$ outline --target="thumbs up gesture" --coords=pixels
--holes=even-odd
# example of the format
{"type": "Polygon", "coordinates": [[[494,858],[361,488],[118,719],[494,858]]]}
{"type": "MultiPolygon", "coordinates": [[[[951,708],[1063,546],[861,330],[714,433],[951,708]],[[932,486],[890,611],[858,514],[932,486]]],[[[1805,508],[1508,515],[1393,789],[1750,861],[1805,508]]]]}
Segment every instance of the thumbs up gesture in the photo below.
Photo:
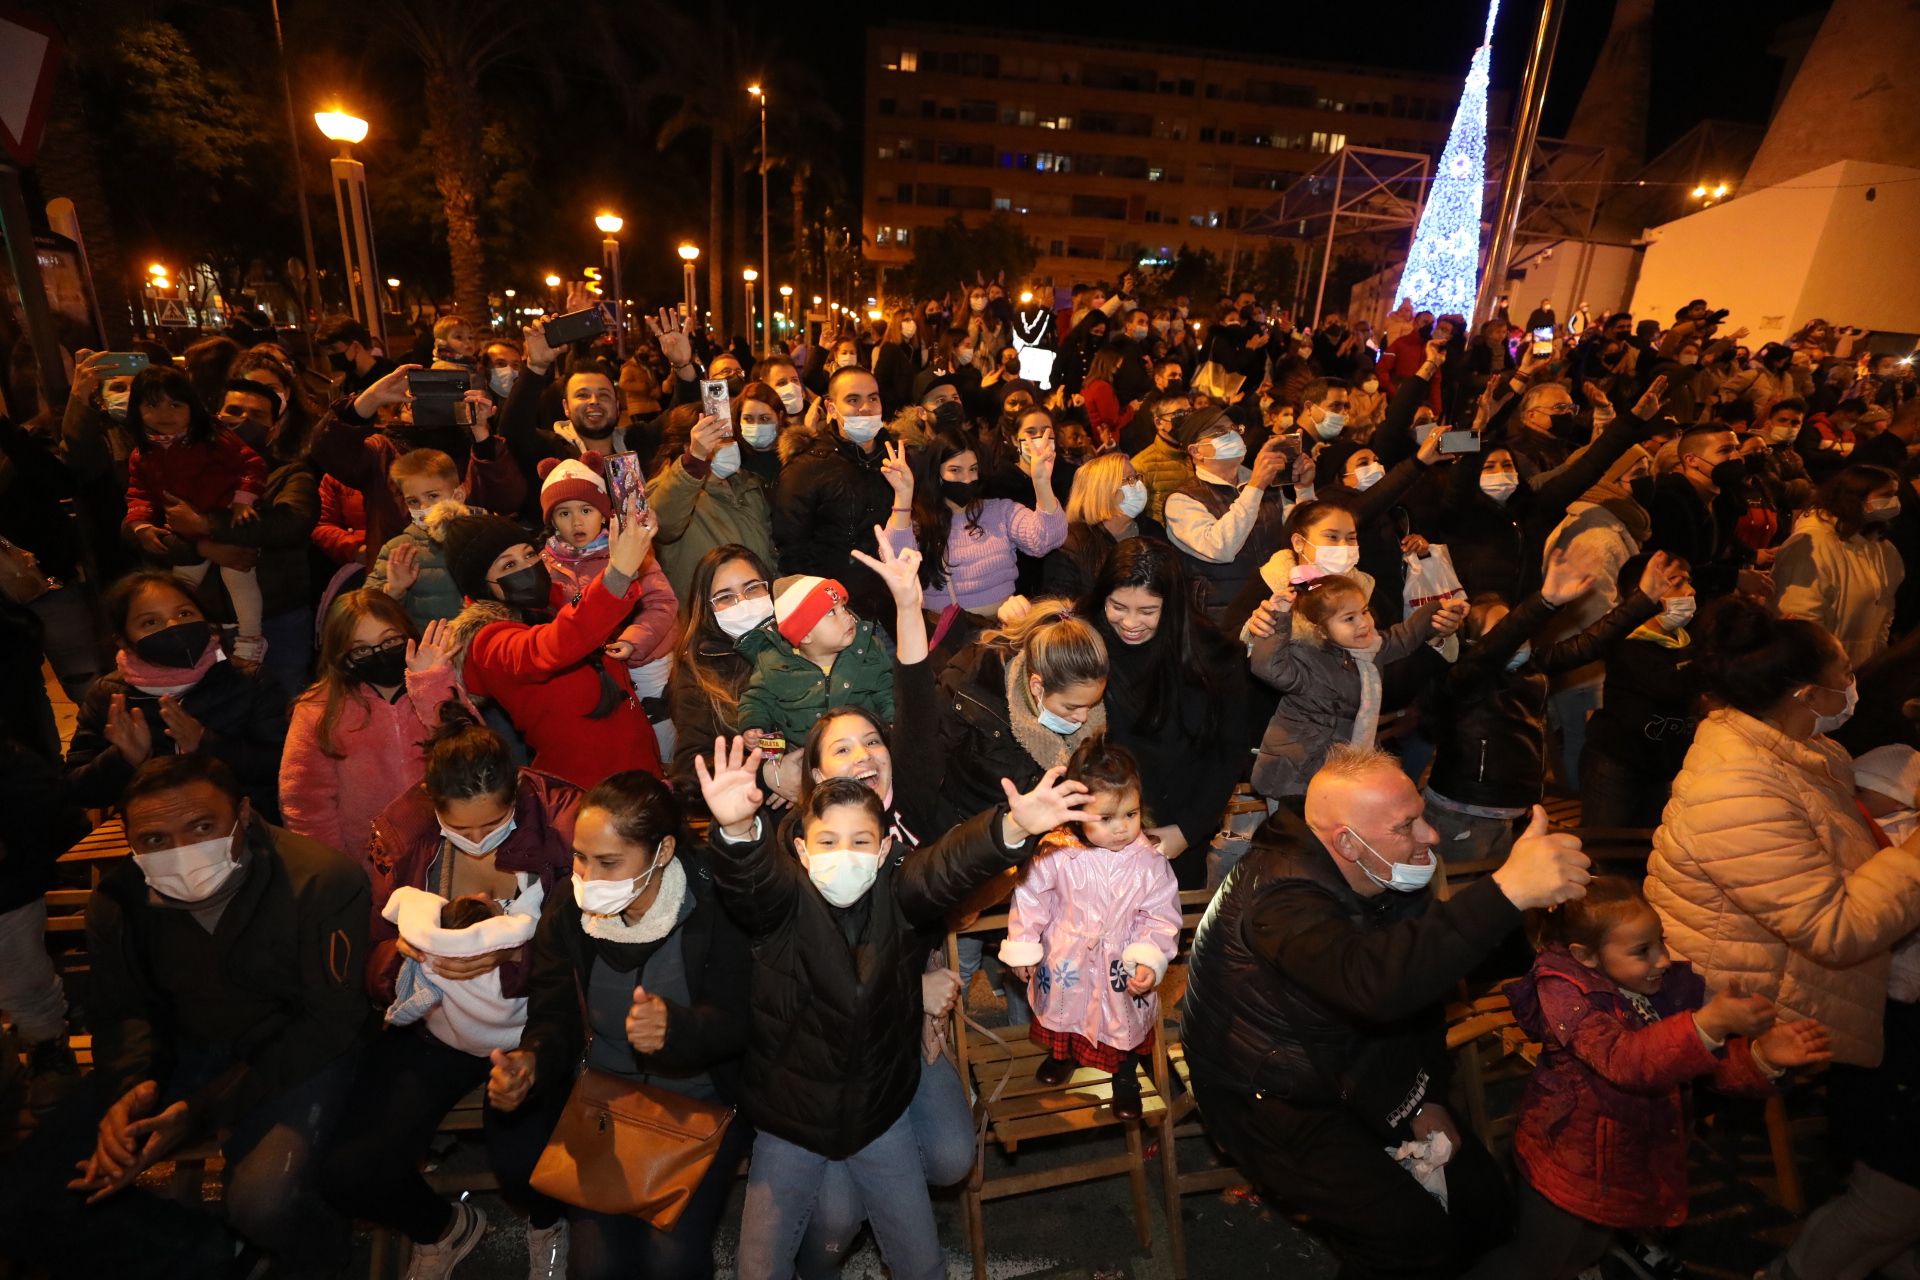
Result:
{"type": "Polygon", "coordinates": [[[487,1087],[489,1103],[497,1110],[505,1112],[517,1109],[525,1099],[532,1086],[534,1077],[534,1055],[529,1051],[520,1050],[508,1051],[495,1049],[490,1056],[491,1067],[487,1087]]]}
{"type": "Polygon", "coordinates": [[[660,1051],[666,1043],[668,1030],[668,1007],[665,1001],[646,992],[643,987],[636,985],[625,1025],[628,1042],[637,1053],[650,1054],[660,1051]]]}
{"type": "Polygon", "coordinates": [[[1582,850],[1579,838],[1569,833],[1551,833],[1545,808],[1536,804],[1527,830],[1516,840],[1506,861],[1491,877],[1516,908],[1523,911],[1551,907],[1583,896],[1590,878],[1590,862],[1582,850]]]}

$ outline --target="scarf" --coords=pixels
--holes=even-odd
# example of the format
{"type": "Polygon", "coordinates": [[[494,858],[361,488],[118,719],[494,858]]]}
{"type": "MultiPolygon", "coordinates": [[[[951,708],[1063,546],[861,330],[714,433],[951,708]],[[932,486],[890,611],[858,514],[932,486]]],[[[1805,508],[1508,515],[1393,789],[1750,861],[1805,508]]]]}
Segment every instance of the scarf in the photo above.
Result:
{"type": "Polygon", "coordinates": [[[1353,730],[1349,740],[1352,746],[1374,747],[1382,697],[1382,682],[1376,659],[1383,646],[1383,637],[1377,635],[1372,643],[1364,648],[1344,648],[1345,652],[1353,659],[1361,684],[1360,705],[1354,719],[1353,730]]]}
{"type": "Polygon", "coordinates": [[[1628,638],[1653,643],[1664,648],[1675,650],[1687,647],[1690,643],[1689,633],[1684,627],[1673,633],[1668,633],[1657,625],[1655,620],[1642,624],[1633,631],[1628,638]]]}
{"type": "Polygon", "coordinates": [[[1637,545],[1644,546],[1652,533],[1649,514],[1632,496],[1623,477],[1633,467],[1649,457],[1640,445],[1632,445],[1617,459],[1598,482],[1586,491],[1581,500],[1603,507],[1621,523],[1637,545]]]}
{"type": "Polygon", "coordinates": [[[605,556],[609,554],[610,543],[608,533],[603,529],[602,533],[584,547],[577,548],[556,534],[547,538],[545,551],[555,559],[572,566],[595,556],[605,556]]]}
{"type": "Polygon", "coordinates": [[[639,919],[629,921],[620,916],[596,916],[581,913],[582,932],[597,940],[634,945],[654,943],[665,937],[679,922],[687,885],[686,872],[677,857],[659,871],[660,887],[653,902],[639,919]]]}
{"type": "Polygon", "coordinates": [[[225,660],[217,637],[210,639],[206,649],[192,667],[184,668],[164,666],[146,661],[131,649],[121,649],[116,658],[117,669],[130,686],[152,695],[178,697],[197,686],[217,662],[225,660]]]}
{"type": "Polygon", "coordinates": [[[1015,739],[1042,770],[1065,764],[1072,753],[1084,740],[1105,728],[1106,720],[1104,702],[1094,707],[1085,723],[1069,736],[1056,734],[1039,723],[1037,712],[1028,705],[1028,669],[1024,653],[1015,653],[1006,664],[1005,690],[1009,724],[1015,739]]]}

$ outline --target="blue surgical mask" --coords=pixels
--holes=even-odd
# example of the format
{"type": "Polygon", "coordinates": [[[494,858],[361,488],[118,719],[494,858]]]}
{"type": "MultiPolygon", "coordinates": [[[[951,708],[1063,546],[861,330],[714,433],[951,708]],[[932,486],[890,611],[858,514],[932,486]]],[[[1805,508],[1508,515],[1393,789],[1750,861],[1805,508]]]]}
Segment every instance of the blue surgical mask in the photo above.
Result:
{"type": "Polygon", "coordinates": [[[1211,438],[1212,458],[1216,461],[1236,461],[1244,457],[1247,451],[1244,439],[1236,433],[1230,432],[1211,438]]]}
{"type": "Polygon", "coordinates": [[[1148,500],[1148,491],[1144,481],[1135,480],[1123,484],[1118,494],[1118,506],[1121,514],[1130,519],[1135,519],[1145,510],[1148,500]]]}
{"type": "Polygon", "coordinates": [[[1067,719],[1053,712],[1042,704],[1037,712],[1037,719],[1042,726],[1051,732],[1061,735],[1070,735],[1082,728],[1081,724],[1067,719]]]}
{"type": "Polygon", "coordinates": [[[842,419],[842,430],[846,439],[858,445],[864,445],[874,440],[883,429],[884,423],[881,415],[848,415],[842,419]]]}
{"type": "Polygon", "coordinates": [[[773,444],[777,436],[778,428],[776,423],[768,422],[752,422],[742,421],[740,428],[741,438],[750,446],[756,449],[765,450],[773,444]]]}
{"type": "Polygon", "coordinates": [[[1429,848],[1429,862],[1424,865],[1394,862],[1387,859],[1353,828],[1349,827],[1348,832],[1365,849],[1391,868],[1389,877],[1382,879],[1362,862],[1356,860],[1356,864],[1367,878],[1380,887],[1400,892],[1416,892],[1426,888],[1437,870],[1438,860],[1429,848]]]}

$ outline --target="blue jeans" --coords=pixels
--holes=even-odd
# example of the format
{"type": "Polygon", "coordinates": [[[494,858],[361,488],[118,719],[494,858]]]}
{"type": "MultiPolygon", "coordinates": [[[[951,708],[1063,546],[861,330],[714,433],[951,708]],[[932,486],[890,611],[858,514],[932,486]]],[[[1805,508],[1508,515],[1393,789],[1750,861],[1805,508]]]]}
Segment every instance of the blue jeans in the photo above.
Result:
{"type": "Polygon", "coordinates": [[[991,935],[970,935],[959,938],[957,944],[959,962],[960,998],[963,1002],[974,975],[984,967],[987,971],[989,982],[1006,1000],[1008,1026],[1022,1027],[1031,1023],[1031,1006],[1027,999],[1025,985],[1008,973],[997,959],[998,940],[1004,935],[996,933],[991,935]],[[993,951],[987,949],[991,943],[993,951]]]}
{"type": "Polygon", "coordinates": [[[946,1268],[919,1148],[908,1109],[883,1133],[844,1161],[835,1161],[762,1131],[755,1139],[738,1255],[738,1280],[788,1280],[823,1187],[834,1168],[843,1168],[860,1196],[892,1280],[945,1280],[946,1268]]]}
{"type": "Polygon", "coordinates": [[[277,683],[290,701],[303,692],[311,681],[313,653],[313,610],[308,605],[263,618],[262,633],[269,645],[262,663],[262,674],[277,683]]]}
{"type": "Polygon", "coordinates": [[[1561,746],[1561,778],[1563,786],[1576,795],[1580,787],[1579,763],[1586,739],[1587,719],[1600,705],[1603,686],[1598,682],[1569,687],[1551,695],[1549,704],[1550,720],[1557,727],[1561,746]]]}
{"type": "MultiPolygon", "coordinates": [[[[954,1064],[943,1056],[931,1064],[922,1064],[920,1083],[908,1112],[927,1184],[945,1187],[958,1182],[971,1172],[976,1151],[973,1116],[967,1090],[954,1064]]],[[[798,1258],[796,1271],[801,1280],[828,1280],[838,1274],[868,1212],[845,1164],[829,1163],[798,1258]]]]}

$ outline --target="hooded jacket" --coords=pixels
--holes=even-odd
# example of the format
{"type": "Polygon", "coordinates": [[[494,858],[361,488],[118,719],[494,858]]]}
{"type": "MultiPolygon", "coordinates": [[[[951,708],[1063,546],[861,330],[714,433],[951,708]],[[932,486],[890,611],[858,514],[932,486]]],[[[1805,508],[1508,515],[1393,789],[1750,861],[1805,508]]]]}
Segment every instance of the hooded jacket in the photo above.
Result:
{"type": "Polygon", "coordinates": [[[365,582],[366,589],[387,591],[388,566],[394,551],[403,545],[411,545],[417,550],[418,578],[400,602],[411,620],[422,629],[429,621],[450,619],[458,615],[465,600],[447,569],[444,546],[430,536],[425,526],[410,521],[406,529],[387,541],[380,549],[365,582]]]}
{"type": "Polygon", "coordinates": [[[1858,533],[1842,538],[1832,517],[1821,510],[1807,510],[1796,519],[1791,537],[1780,547],[1773,566],[1776,610],[1783,616],[1807,618],[1820,624],[1840,641],[1856,669],[1884,652],[1890,640],[1896,593],[1906,574],[1900,554],[1885,537],[1858,533]]]}
{"type": "MultiPolygon", "coordinates": [[[[775,563],[772,529],[772,493],[770,485],[745,466],[725,480],[714,475],[710,467],[682,453],[653,476],[647,486],[647,499],[659,522],[653,548],[677,597],[687,596],[699,561],[714,547],[730,544],[745,545],[769,565],[775,563]]],[[[751,448],[742,442],[743,456],[751,448]]]]}
{"type": "Polygon", "coordinates": [[[825,671],[784,638],[770,621],[738,638],[738,650],[754,664],[754,670],[740,694],[737,712],[742,728],[758,728],[785,736],[790,746],[799,746],[818,719],[833,707],[855,706],[870,711],[883,722],[892,721],[894,710],[892,666],[869,621],[860,621],[852,643],[834,657],[830,669],[825,671]]]}
{"type": "Polygon", "coordinates": [[[1855,801],[1851,758],[1823,735],[1801,742],[1742,712],[1725,708],[1710,713],[1697,731],[1654,839],[1645,894],[1662,919],[1670,952],[1689,961],[1716,988],[1738,981],[1775,1002],[1789,1019],[1814,1019],[1830,1029],[1834,1060],[1872,1067],[1881,1060],[1890,948],[1920,924],[1920,845],[1898,845],[1879,850],[1855,801]]]}
{"type": "Polygon", "coordinates": [[[804,427],[790,428],[779,440],[784,465],[773,493],[773,532],[781,574],[804,574],[836,579],[847,586],[855,612],[868,619],[892,616],[892,598],[876,575],[850,556],[853,549],[878,556],[874,528],[887,524],[894,492],[879,468],[894,437],[883,429],[869,454],[841,437],[830,423],[815,432],[804,427]]]}

